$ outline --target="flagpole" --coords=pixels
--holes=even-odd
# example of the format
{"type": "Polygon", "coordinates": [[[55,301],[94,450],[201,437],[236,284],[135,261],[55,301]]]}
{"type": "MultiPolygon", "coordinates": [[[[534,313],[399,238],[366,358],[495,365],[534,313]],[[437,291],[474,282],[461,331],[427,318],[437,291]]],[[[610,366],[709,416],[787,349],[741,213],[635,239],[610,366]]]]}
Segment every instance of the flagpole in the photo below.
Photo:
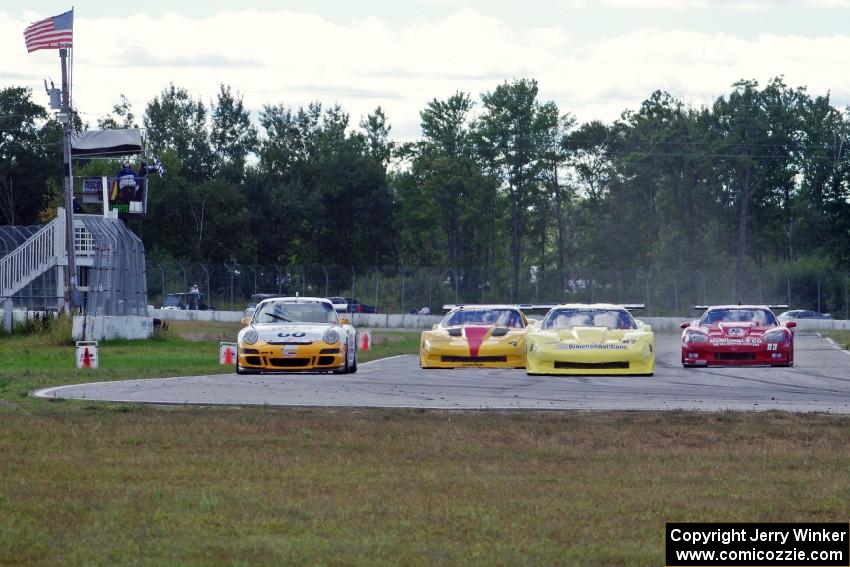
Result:
{"type": "Polygon", "coordinates": [[[74,309],[74,297],[77,287],[77,281],[75,261],[73,199],[71,152],[71,118],[67,62],[68,48],[60,48],[59,52],[61,61],[62,90],[61,113],[65,116],[61,121],[63,128],[63,150],[64,158],[63,165],[64,175],[66,234],[66,247],[68,263],[65,276],[66,302],[68,313],[73,315],[74,309]]]}

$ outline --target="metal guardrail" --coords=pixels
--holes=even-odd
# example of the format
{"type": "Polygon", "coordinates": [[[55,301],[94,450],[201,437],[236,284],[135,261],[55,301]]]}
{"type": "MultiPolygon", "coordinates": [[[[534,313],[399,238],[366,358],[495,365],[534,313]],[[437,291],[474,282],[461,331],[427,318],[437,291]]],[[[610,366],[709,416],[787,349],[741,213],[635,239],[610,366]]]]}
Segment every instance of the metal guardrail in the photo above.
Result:
{"type": "Polygon", "coordinates": [[[58,224],[59,219],[55,219],[33,235],[9,254],[0,259],[0,296],[12,296],[48,269],[56,265],[60,254],[59,248],[63,241],[62,229],[58,224]]]}

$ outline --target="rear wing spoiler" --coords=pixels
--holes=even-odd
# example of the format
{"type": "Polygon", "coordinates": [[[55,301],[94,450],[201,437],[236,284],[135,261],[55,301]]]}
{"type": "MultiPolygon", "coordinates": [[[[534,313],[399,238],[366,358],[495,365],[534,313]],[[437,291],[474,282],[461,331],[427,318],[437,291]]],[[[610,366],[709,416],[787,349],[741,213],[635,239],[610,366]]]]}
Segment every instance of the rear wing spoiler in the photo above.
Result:
{"type": "MultiPolygon", "coordinates": [[[[538,311],[553,309],[558,304],[500,304],[499,307],[514,307],[522,311],[538,311]]],[[[446,304],[442,306],[442,310],[449,311],[456,308],[462,308],[467,307],[471,308],[488,307],[496,307],[496,305],[486,304],[446,304]]]]}
{"type": "MultiPolygon", "coordinates": [[[[504,304],[505,307],[515,307],[522,311],[538,311],[549,310],[560,305],[558,304],[504,304]]],[[[491,307],[496,305],[474,304],[446,304],[442,306],[443,310],[448,311],[456,308],[471,307],[469,308],[482,307],[491,307]]],[[[641,303],[642,304],[621,304],[619,305],[629,311],[646,309],[645,304],[641,303]]]]}
{"type": "MultiPolygon", "coordinates": [[[[782,309],[787,309],[790,307],[785,304],[771,304],[766,306],[771,310],[782,309]]],[[[712,306],[704,305],[694,305],[693,308],[695,310],[699,310],[703,311],[708,309],[712,306]]]]}

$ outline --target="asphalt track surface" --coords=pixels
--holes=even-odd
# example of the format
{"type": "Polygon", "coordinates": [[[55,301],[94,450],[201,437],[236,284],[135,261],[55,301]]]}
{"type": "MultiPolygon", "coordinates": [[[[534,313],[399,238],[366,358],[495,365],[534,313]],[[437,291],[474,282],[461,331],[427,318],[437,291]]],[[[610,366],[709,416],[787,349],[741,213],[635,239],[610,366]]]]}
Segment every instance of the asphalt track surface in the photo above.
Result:
{"type": "Polygon", "coordinates": [[[420,370],[417,356],[404,355],[361,364],[356,375],[312,374],[241,375],[231,374],[94,383],[46,389],[34,394],[42,397],[164,404],[306,406],[454,409],[601,410],[774,410],[850,414],[850,355],[814,333],[797,333],[794,368],[707,368],[685,369],[680,365],[679,336],[656,335],[656,374],[651,377],[599,376],[527,376],[524,370],[494,369],[420,370]]]}

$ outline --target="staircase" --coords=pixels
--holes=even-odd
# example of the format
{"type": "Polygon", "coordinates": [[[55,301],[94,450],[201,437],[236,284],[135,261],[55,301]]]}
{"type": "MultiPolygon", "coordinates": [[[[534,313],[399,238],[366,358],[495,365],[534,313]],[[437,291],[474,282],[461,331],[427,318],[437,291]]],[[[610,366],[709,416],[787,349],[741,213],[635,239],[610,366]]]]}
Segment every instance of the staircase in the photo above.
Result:
{"type": "Polygon", "coordinates": [[[34,234],[6,256],[0,258],[0,302],[11,297],[50,269],[58,265],[66,263],[65,252],[64,213],[59,216],[34,234]]]}

